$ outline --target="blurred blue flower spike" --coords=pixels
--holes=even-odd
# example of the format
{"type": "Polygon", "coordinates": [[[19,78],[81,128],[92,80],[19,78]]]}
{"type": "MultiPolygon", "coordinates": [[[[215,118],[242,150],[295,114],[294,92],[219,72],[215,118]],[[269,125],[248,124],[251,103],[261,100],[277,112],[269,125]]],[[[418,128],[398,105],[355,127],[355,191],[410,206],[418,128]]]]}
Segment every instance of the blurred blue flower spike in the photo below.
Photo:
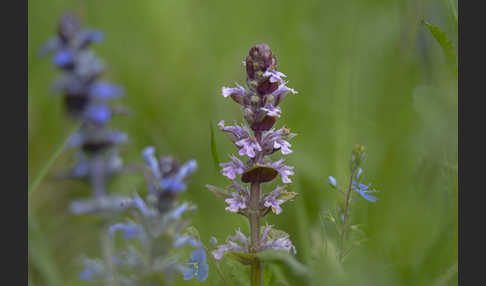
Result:
{"type": "Polygon", "coordinates": [[[369,186],[367,185],[362,184],[358,184],[354,181],[352,182],[353,188],[353,189],[357,192],[365,199],[371,202],[375,202],[379,199],[376,197],[368,194],[370,193],[377,192],[377,190],[368,190],[369,186]]]}
{"type": "Polygon", "coordinates": [[[188,266],[184,272],[184,280],[188,280],[196,276],[197,280],[202,281],[206,280],[208,276],[209,267],[206,261],[206,254],[203,249],[199,249],[191,252],[189,261],[188,266]]]}

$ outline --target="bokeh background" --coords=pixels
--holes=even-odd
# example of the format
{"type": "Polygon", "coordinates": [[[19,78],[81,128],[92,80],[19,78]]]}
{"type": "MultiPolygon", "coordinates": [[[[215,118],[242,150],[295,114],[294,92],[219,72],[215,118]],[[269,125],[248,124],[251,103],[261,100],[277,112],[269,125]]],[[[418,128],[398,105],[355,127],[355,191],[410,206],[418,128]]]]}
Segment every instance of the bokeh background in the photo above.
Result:
{"type": "MultiPolygon", "coordinates": [[[[119,102],[131,110],[131,115],[116,117],[112,125],[128,133],[131,142],[123,147],[123,157],[126,163],[140,163],[142,147],[154,144],[160,153],[172,154],[183,160],[195,158],[200,166],[183,198],[197,204],[200,208],[190,217],[206,243],[212,235],[222,241],[237,228],[249,229],[244,219],[224,211],[224,203],[205,190],[205,184],[224,186],[229,183],[215,168],[210,145],[210,122],[242,120],[238,104],[221,97],[221,86],[232,86],[235,82],[244,83],[245,75],[242,62],[253,44],[268,43],[279,60],[279,70],[287,74],[290,86],[300,93],[288,97],[282,104],[283,114],[278,124],[285,124],[299,135],[292,141],[294,153],[287,158],[296,171],[291,190],[300,194],[295,201],[286,204],[280,216],[266,216],[266,221],[289,233],[298,251],[296,258],[309,269],[311,276],[298,276],[285,265],[272,267],[271,285],[431,285],[457,285],[457,164],[458,150],[457,75],[448,67],[441,47],[420,20],[426,20],[444,31],[457,49],[457,0],[389,0],[231,1],[165,0],[123,1],[119,0],[87,1],[33,0],[28,3],[28,154],[29,185],[46,164],[75,125],[65,117],[60,98],[51,94],[50,87],[57,73],[48,59],[39,57],[38,49],[55,31],[59,17],[65,10],[74,10],[82,16],[86,26],[106,32],[106,40],[94,48],[110,67],[106,77],[123,85],[128,93],[119,102]],[[327,183],[327,176],[333,175],[343,184],[348,176],[351,147],[357,143],[365,145],[368,155],[363,167],[364,180],[379,190],[379,201],[373,204],[356,197],[350,221],[361,225],[367,240],[351,252],[344,265],[337,264],[332,254],[333,229],[321,221],[322,212],[335,206],[340,197],[327,183]]],[[[68,212],[69,201],[89,195],[88,185],[76,182],[55,180],[54,176],[72,164],[72,155],[67,151],[58,158],[31,197],[31,214],[36,220],[36,228],[29,228],[29,285],[83,285],[78,279],[81,254],[99,256],[99,220],[94,217],[75,217],[68,212]]],[[[143,176],[133,174],[120,177],[110,185],[110,192],[129,194],[134,191],[145,192],[143,176]]],[[[219,158],[223,161],[235,150],[225,135],[216,130],[215,137],[219,158]]],[[[213,268],[205,285],[222,285],[213,268]]],[[[231,285],[240,285],[231,268],[225,268],[231,285]]],[[[200,282],[178,279],[172,285],[195,285],[200,282]]]]}

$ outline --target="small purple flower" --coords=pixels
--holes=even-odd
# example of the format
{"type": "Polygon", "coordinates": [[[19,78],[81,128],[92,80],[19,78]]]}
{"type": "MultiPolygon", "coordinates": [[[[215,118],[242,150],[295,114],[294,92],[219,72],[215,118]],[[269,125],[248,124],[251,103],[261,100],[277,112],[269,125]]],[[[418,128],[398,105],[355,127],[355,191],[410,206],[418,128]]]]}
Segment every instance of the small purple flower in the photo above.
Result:
{"type": "Polygon", "coordinates": [[[239,229],[235,231],[237,233],[233,236],[229,236],[226,240],[226,244],[220,245],[218,246],[216,250],[212,251],[212,253],[215,259],[219,260],[224,256],[225,252],[229,251],[242,252],[248,253],[248,248],[249,244],[248,239],[239,229]]]}
{"type": "Polygon", "coordinates": [[[132,223],[118,223],[114,224],[109,227],[109,232],[113,237],[117,231],[122,231],[123,235],[126,239],[130,239],[134,238],[138,236],[142,233],[142,227],[136,224],[132,223]]]}
{"type": "Polygon", "coordinates": [[[264,78],[265,77],[269,77],[269,81],[272,83],[278,82],[282,84],[283,84],[287,83],[282,79],[287,76],[286,75],[276,70],[269,69],[263,73],[264,78]]]}
{"type": "Polygon", "coordinates": [[[64,49],[59,51],[55,53],[53,58],[52,61],[54,65],[60,68],[66,68],[72,66],[74,61],[74,56],[72,52],[68,49],[64,49]]]}
{"type": "Polygon", "coordinates": [[[261,151],[263,150],[256,139],[257,138],[249,137],[248,138],[242,139],[234,143],[236,145],[241,148],[239,152],[240,157],[241,156],[245,156],[245,155],[251,158],[255,158],[256,152],[261,151]]]}
{"type": "Polygon", "coordinates": [[[98,30],[88,29],[85,30],[80,32],[76,40],[77,44],[80,48],[84,48],[88,46],[89,44],[94,43],[98,43],[104,40],[104,33],[98,30]]]}
{"type": "Polygon", "coordinates": [[[281,205],[286,202],[289,201],[293,200],[297,195],[296,193],[286,191],[286,185],[284,186],[279,186],[269,193],[264,195],[262,199],[260,204],[264,206],[263,207],[267,208],[271,208],[272,212],[273,212],[277,215],[281,213],[282,212],[281,205]]]}
{"type": "Polygon", "coordinates": [[[281,194],[285,187],[277,187],[277,188],[263,198],[263,205],[266,207],[270,207],[275,214],[277,215],[281,213],[282,211],[280,205],[284,203],[286,201],[278,198],[281,194]]]}
{"type": "Polygon", "coordinates": [[[291,144],[287,141],[279,138],[274,141],[274,146],[272,146],[276,149],[280,149],[282,154],[285,155],[287,155],[293,152],[294,151],[290,150],[291,144]]]}
{"type": "Polygon", "coordinates": [[[94,122],[102,125],[107,123],[110,120],[111,116],[111,109],[107,105],[101,104],[92,104],[86,109],[85,113],[85,117],[89,119],[94,122]]]}
{"type": "Polygon", "coordinates": [[[155,156],[155,148],[156,147],[150,146],[143,149],[142,154],[143,158],[150,169],[154,177],[159,180],[161,179],[161,172],[160,174],[159,164],[155,156]]]}
{"type": "Polygon", "coordinates": [[[245,88],[237,84],[237,87],[234,88],[222,87],[222,94],[225,98],[229,96],[235,95],[240,96],[246,96],[247,94],[247,92],[245,88]]]}
{"type": "Polygon", "coordinates": [[[183,246],[188,245],[195,248],[199,248],[203,246],[202,245],[200,241],[191,236],[187,235],[178,235],[174,240],[173,245],[175,248],[179,248],[183,246]]]}
{"type": "Polygon", "coordinates": [[[352,183],[352,185],[353,189],[357,192],[365,199],[371,202],[375,202],[379,199],[377,197],[370,195],[369,194],[369,193],[378,192],[377,190],[368,190],[368,189],[370,186],[359,183],[358,185],[354,180],[352,183]]]}
{"type": "Polygon", "coordinates": [[[264,227],[261,239],[261,250],[270,249],[281,249],[285,250],[289,252],[291,251],[296,255],[296,250],[295,246],[291,242],[288,234],[282,231],[273,229],[272,225],[268,225],[264,227]]]}
{"type": "Polygon", "coordinates": [[[223,175],[227,177],[231,180],[233,180],[236,178],[236,174],[242,174],[245,170],[246,169],[244,164],[237,157],[233,156],[231,156],[231,161],[226,163],[221,163],[220,166],[223,167],[222,172],[223,175]]]}
{"type": "Polygon", "coordinates": [[[228,211],[235,213],[238,213],[239,211],[247,208],[248,194],[239,192],[239,193],[234,192],[232,193],[231,194],[232,198],[225,199],[225,201],[228,205],[225,209],[228,211]]]}
{"type": "Polygon", "coordinates": [[[125,91],[123,87],[122,86],[110,83],[108,82],[101,81],[94,83],[90,88],[89,92],[90,96],[91,96],[103,99],[109,99],[119,97],[123,95],[124,95],[125,91]]]}
{"type": "Polygon", "coordinates": [[[269,104],[267,103],[261,110],[265,112],[265,114],[271,117],[280,117],[281,111],[280,107],[277,107],[271,104],[269,104]]]}
{"type": "Polygon", "coordinates": [[[103,275],[104,271],[104,267],[101,261],[89,259],[85,258],[83,262],[85,265],[85,267],[79,275],[78,274],[79,279],[86,281],[92,281],[97,277],[99,277],[103,275]]]}
{"type": "Polygon", "coordinates": [[[329,176],[328,179],[330,185],[335,188],[337,187],[337,181],[333,176],[329,176]]]}
{"type": "Polygon", "coordinates": [[[272,92],[272,94],[274,97],[274,103],[272,103],[276,106],[290,93],[295,94],[299,93],[293,89],[288,87],[284,85],[280,85],[276,90],[272,92]]]}
{"type": "Polygon", "coordinates": [[[293,168],[294,170],[294,167],[288,166],[282,163],[285,161],[282,159],[272,163],[271,166],[272,167],[281,175],[282,181],[282,182],[287,184],[292,182],[289,176],[294,175],[293,168]]]}
{"type": "Polygon", "coordinates": [[[230,135],[230,139],[234,142],[238,141],[244,138],[248,138],[250,135],[250,133],[248,129],[240,126],[236,123],[232,125],[226,126],[224,124],[224,120],[223,120],[218,123],[218,127],[222,130],[226,132],[230,135]]]}
{"type": "Polygon", "coordinates": [[[142,215],[146,217],[155,217],[157,213],[152,209],[147,206],[145,202],[138,194],[139,193],[135,193],[134,197],[131,202],[130,207],[132,207],[139,210],[142,215]]]}
{"type": "Polygon", "coordinates": [[[129,203],[131,199],[127,197],[115,196],[104,196],[102,197],[73,201],[70,205],[70,211],[74,214],[79,215],[83,214],[100,213],[106,212],[109,213],[113,213],[120,212],[127,209],[129,203]]]}
{"type": "Polygon", "coordinates": [[[262,144],[263,148],[268,155],[274,152],[274,150],[280,150],[283,155],[287,155],[293,152],[290,150],[291,144],[287,141],[293,138],[296,134],[290,132],[290,130],[286,128],[282,128],[278,130],[272,129],[263,133],[262,140],[262,144]]]}
{"type": "MultiPolygon", "coordinates": [[[[187,176],[196,171],[197,167],[197,162],[194,160],[190,160],[181,166],[178,166],[173,159],[168,157],[159,162],[155,156],[155,148],[151,146],[143,149],[142,155],[152,174],[156,182],[154,187],[164,192],[174,193],[173,194],[185,191],[187,187],[185,180],[187,176]]],[[[153,184],[149,188],[153,191],[153,184]]]]}
{"type": "Polygon", "coordinates": [[[224,244],[225,245],[221,245],[217,246],[217,249],[212,251],[212,255],[213,255],[215,259],[219,260],[224,256],[225,252],[232,250],[230,249],[232,248],[228,245],[224,244]]]}

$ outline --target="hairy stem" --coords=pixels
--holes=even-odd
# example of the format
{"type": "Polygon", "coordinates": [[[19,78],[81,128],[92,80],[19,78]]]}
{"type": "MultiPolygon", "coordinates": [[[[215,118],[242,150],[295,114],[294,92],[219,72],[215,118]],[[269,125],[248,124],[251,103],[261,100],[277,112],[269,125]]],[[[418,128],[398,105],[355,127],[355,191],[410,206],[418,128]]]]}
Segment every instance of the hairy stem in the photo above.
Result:
{"type": "MultiPolygon", "coordinates": [[[[250,232],[251,241],[249,251],[251,253],[255,253],[259,250],[260,244],[260,212],[259,208],[260,192],[260,182],[253,182],[251,185],[249,207],[249,214],[250,228],[251,234],[250,232]]],[[[263,286],[263,271],[262,262],[256,258],[251,265],[251,286],[263,286]]]]}

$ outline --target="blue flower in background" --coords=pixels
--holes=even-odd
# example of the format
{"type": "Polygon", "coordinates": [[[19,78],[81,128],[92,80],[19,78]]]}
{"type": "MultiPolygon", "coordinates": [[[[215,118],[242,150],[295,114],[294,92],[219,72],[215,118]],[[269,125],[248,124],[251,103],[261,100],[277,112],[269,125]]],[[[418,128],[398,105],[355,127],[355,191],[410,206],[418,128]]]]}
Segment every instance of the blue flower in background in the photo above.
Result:
{"type": "Polygon", "coordinates": [[[376,197],[368,194],[370,193],[377,192],[377,190],[368,190],[370,186],[359,183],[361,184],[357,184],[354,180],[352,183],[353,189],[357,192],[365,199],[371,202],[375,202],[379,199],[376,197]]]}
{"type": "Polygon", "coordinates": [[[333,176],[329,176],[328,179],[330,185],[335,188],[337,187],[337,181],[333,176]]]}
{"type": "Polygon", "coordinates": [[[102,276],[104,269],[102,262],[101,262],[97,260],[89,259],[85,258],[83,262],[85,266],[85,267],[79,275],[78,274],[79,279],[86,281],[92,281],[96,278],[102,276]]]}
{"type": "Polygon", "coordinates": [[[188,267],[184,272],[184,280],[188,280],[193,278],[195,276],[199,281],[203,281],[207,279],[209,270],[209,266],[206,262],[206,252],[202,249],[192,251],[190,257],[188,267]]]}

